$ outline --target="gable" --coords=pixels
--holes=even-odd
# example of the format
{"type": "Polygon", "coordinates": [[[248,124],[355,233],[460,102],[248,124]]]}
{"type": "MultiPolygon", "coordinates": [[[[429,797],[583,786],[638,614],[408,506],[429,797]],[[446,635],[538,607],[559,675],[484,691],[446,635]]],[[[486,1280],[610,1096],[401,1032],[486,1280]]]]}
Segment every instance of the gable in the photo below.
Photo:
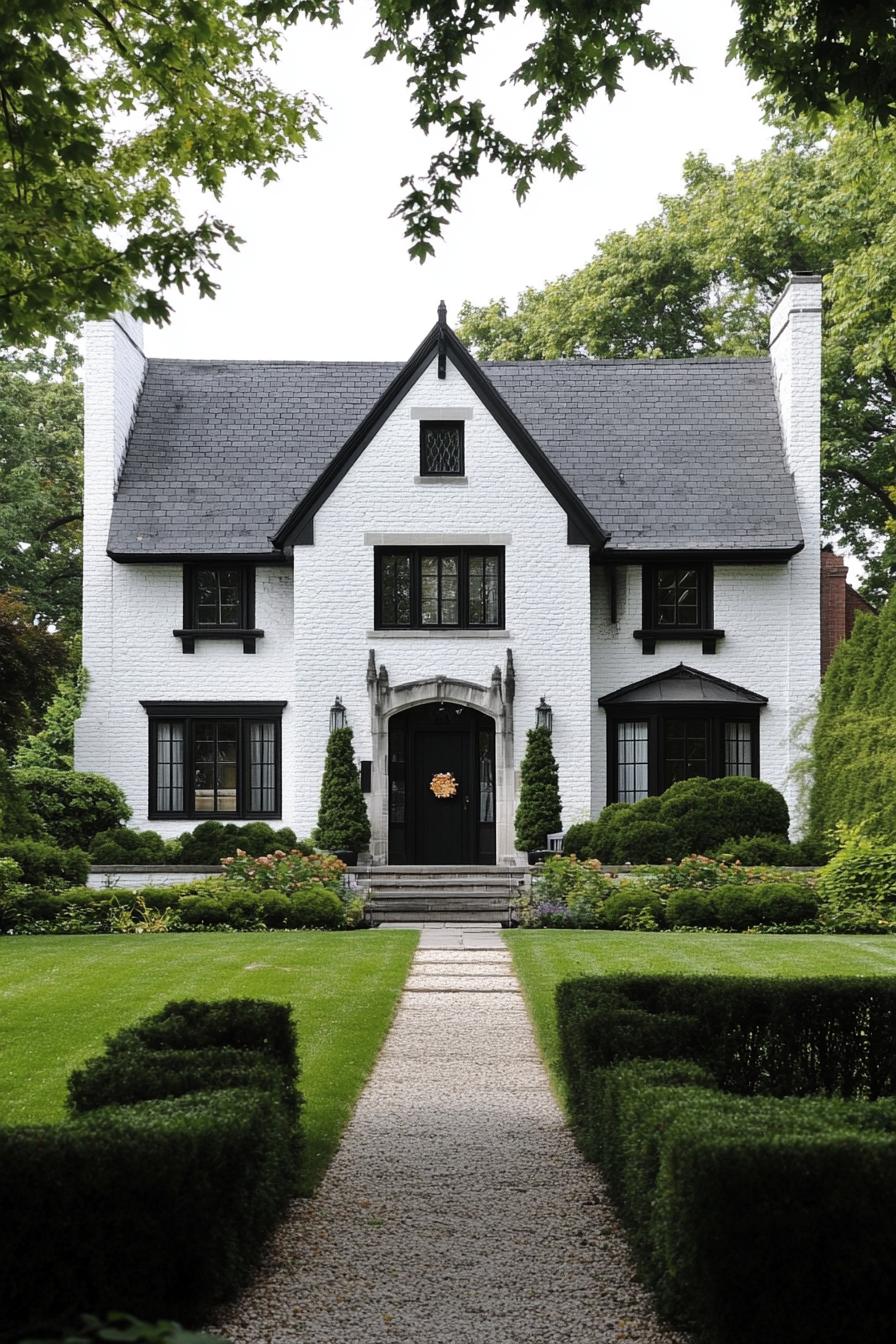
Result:
{"type": "Polygon", "coordinates": [[[572,544],[586,544],[603,548],[609,536],[525,428],[454,334],[440,321],[433,328],[403,368],[305,496],[297,504],[273,538],[274,545],[313,544],[313,516],[350,469],[425,369],[436,359],[439,379],[444,378],[448,359],[566,513],[568,520],[568,541],[572,544]]]}

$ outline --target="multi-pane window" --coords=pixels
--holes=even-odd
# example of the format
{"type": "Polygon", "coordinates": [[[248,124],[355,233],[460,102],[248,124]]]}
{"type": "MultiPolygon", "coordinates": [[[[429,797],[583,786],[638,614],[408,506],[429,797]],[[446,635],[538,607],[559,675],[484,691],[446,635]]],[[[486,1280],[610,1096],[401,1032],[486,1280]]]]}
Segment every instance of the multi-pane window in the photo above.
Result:
{"type": "Polygon", "coordinates": [[[753,725],[747,721],[726,721],[724,725],[724,774],[728,776],[732,775],[751,776],[753,772],[752,765],[752,751],[753,725]]]}
{"type": "Polygon", "coordinates": [[[375,555],[376,573],[375,623],[378,628],[499,628],[503,623],[503,549],[482,550],[470,548],[436,548],[397,550],[378,548],[375,555]]]}
{"type": "Polygon", "coordinates": [[[411,590],[411,577],[412,555],[405,553],[385,553],[379,556],[380,592],[380,624],[384,626],[408,626],[412,625],[411,590]]]}
{"type": "Polygon", "coordinates": [[[677,782],[697,776],[707,777],[712,773],[710,769],[708,723],[703,719],[666,718],[663,725],[664,748],[663,753],[663,787],[667,788],[677,782]]]}
{"type": "Polygon", "coordinates": [[[464,475],[464,421],[420,421],[420,474],[424,476],[445,475],[464,475]]]}
{"type": "Polygon", "coordinates": [[[420,558],[420,617],[422,626],[457,626],[459,622],[459,554],[422,554],[420,558]]]}
{"type": "Polygon", "coordinates": [[[733,775],[759,778],[759,713],[749,717],[746,706],[720,705],[703,709],[677,707],[672,703],[645,702],[608,709],[608,800],[631,803],[651,795],[660,794],[677,782],[697,777],[716,778],[733,775]]]}
{"type": "Polygon", "coordinates": [[[617,724],[617,801],[627,803],[636,802],[648,795],[648,725],[646,721],[622,721],[617,724]]]}
{"type": "Polygon", "coordinates": [[[694,568],[663,567],[657,567],[656,574],[655,616],[657,626],[698,626],[700,617],[700,609],[698,585],[698,571],[694,568]]]}
{"type": "Polygon", "coordinates": [[[243,624],[242,615],[242,601],[243,571],[238,568],[198,568],[193,571],[194,595],[193,615],[196,627],[239,627],[243,624]]]}
{"type": "Polygon", "coordinates": [[[712,571],[709,565],[695,565],[656,564],[643,566],[643,605],[642,618],[643,630],[638,635],[674,637],[672,632],[680,632],[684,637],[697,636],[709,631],[712,624],[712,571]]]}
{"type": "Polygon", "coordinates": [[[166,813],[183,813],[184,807],[185,772],[184,768],[185,726],[182,721],[157,721],[155,725],[156,778],[155,789],[155,811],[166,813]]]}
{"type": "Polygon", "coordinates": [[[156,817],[172,816],[201,817],[275,816],[279,814],[279,720],[239,714],[217,717],[202,712],[180,717],[150,717],[150,814],[156,817]]]}

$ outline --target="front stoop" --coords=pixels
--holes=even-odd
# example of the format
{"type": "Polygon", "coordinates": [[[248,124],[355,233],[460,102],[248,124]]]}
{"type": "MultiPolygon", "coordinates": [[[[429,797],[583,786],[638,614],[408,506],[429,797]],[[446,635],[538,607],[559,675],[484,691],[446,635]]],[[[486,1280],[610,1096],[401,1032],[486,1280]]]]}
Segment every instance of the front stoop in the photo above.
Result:
{"type": "Polygon", "coordinates": [[[529,869],[515,866],[384,866],[365,870],[356,870],[356,877],[367,887],[365,907],[370,925],[423,923],[472,925],[485,923],[508,926],[515,920],[520,898],[529,881],[529,869]]]}

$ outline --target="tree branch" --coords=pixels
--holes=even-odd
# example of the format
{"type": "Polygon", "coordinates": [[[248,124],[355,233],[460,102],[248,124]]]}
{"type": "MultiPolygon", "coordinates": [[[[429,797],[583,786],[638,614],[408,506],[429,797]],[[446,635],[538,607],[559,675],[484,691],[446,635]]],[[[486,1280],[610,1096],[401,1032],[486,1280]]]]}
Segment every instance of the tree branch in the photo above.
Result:
{"type": "Polygon", "coordinates": [[[43,528],[39,534],[40,539],[44,539],[52,532],[70,523],[83,520],[83,510],[79,512],[53,519],[43,528]]]}
{"type": "Polygon", "coordinates": [[[844,476],[855,481],[875,496],[884,507],[891,518],[896,519],[896,503],[890,496],[885,487],[854,466],[826,466],[821,468],[821,475],[828,478],[840,476],[844,476]]]}

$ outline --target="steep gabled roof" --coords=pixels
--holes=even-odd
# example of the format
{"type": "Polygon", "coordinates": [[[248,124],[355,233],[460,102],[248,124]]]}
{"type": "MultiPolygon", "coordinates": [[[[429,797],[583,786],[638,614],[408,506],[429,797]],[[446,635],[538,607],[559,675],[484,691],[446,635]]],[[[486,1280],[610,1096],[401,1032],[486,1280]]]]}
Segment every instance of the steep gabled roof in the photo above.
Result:
{"type": "Polygon", "coordinates": [[[476,362],[450,329],[441,320],[436,323],[381,397],[305,496],[297,504],[273,538],[276,547],[312,540],[309,527],[317,510],[354,463],[415,381],[437,354],[442,367],[447,356],[481,400],[501,427],[567,514],[569,522],[568,535],[570,541],[603,547],[608,539],[607,534],[587,507],[552,463],[484,373],[483,366],[476,362]]]}
{"type": "MultiPolygon", "coordinates": [[[[447,328],[446,353],[568,513],[570,540],[602,548],[606,559],[635,559],[670,550],[743,559],[784,559],[803,545],[793,486],[784,457],[769,360],[751,360],[476,362],[447,328]]],[[[407,363],[149,360],[113,513],[108,544],[110,555],[127,560],[218,554],[276,557],[278,545],[308,538],[308,522],[412,380],[438,352],[438,323],[407,363]]]]}
{"type": "Polygon", "coordinates": [[[598,705],[633,705],[660,702],[678,704],[714,703],[764,705],[768,703],[767,698],[705,672],[681,664],[629,685],[598,699],[598,705]]]}

